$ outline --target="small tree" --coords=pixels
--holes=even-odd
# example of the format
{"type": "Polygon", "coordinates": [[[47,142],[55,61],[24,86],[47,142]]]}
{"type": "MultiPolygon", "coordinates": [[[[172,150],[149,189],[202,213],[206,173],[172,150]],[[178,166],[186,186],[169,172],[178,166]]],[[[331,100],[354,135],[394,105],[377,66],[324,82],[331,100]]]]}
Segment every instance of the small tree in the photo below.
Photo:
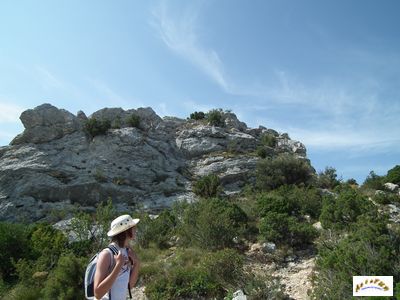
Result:
{"type": "Polygon", "coordinates": [[[140,117],[134,114],[132,114],[127,118],[127,122],[130,127],[134,127],[139,128],[140,124],[140,117]]]}
{"type": "Polygon", "coordinates": [[[94,117],[92,117],[86,121],[85,126],[86,131],[93,137],[99,135],[106,134],[106,133],[111,127],[111,122],[108,120],[99,120],[94,117]]]}
{"type": "Polygon", "coordinates": [[[260,139],[260,143],[264,146],[273,147],[275,147],[277,142],[276,137],[272,134],[268,133],[264,133],[261,137],[260,139]]]}
{"type": "Polygon", "coordinates": [[[204,119],[206,115],[205,114],[205,113],[200,111],[200,112],[195,111],[195,112],[190,114],[190,119],[199,120],[200,120],[204,119]]]}
{"type": "Polygon", "coordinates": [[[225,125],[225,121],[223,115],[223,110],[221,109],[212,109],[214,110],[210,110],[207,114],[207,120],[209,124],[210,125],[215,126],[222,127],[225,125]]]}
{"type": "Polygon", "coordinates": [[[256,175],[257,187],[262,190],[270,190],[286,184],[308,184],[312,178],[313,170],[307,161],[297,158],[289,154],[284,153],[274,158],[268,158],[259,161],[256,168],[256,175]]]}
{"type": "Polygon", "coordinates": [[[381,190],[383,189],[383,185],[384,177],[382,176],[377,175],[374,171],[371,171],[365,180],[363,184],[363,187],[377,190],[381,190]]]}
{"type": "Polygon", "coordinates": [[[386,182],[390,182],[396,184],[400,184],[400,165],[396,165],[395,167],[391,169],[387,172],[386,181],[386,182]]]}
{"type": "Polygon", "coordinates": [[[325,169],[323,172],[319,172],[318,177],[318,186],[322,188],[328,189],[332,189],[339,185],[341,181],[337,179],[337,176],[336,169],[332,167],[325,167],[325,169]]]}
{"type": "Polygon", "coordinates": [[[221,185],[220,180],[218,176],[214,174],[210,174],[201,178],[197,181],[195,183],[193,187],[193,192],[197,195],[203,197],[214,197],[218,195],[218,194],[221,190],[221,185]]]}

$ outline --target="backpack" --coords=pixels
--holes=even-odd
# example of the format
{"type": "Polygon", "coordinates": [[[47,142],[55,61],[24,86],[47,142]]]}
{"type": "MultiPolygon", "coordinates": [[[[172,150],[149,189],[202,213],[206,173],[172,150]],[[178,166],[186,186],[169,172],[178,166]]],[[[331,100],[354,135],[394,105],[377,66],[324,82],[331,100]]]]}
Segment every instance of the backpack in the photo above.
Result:
{"type": "MultiPolygon", "coordinates": [[[[101,252],[98,252],[91,258],[86,268],[85,275],[84,283],[85,285],[85,298],[91,300],[95,299],[94,296],[94,278],[97,265],[98,257],[100,253],[101,252]]],[[[110,250],[112,254],[112,260],[111,264],[109,268],[109,272],[113,271],[112,270],[112,266],[114,265],[113,259],[114,261],[114,255],[118,255],[118,250],[114,245],[110,244],[106,249],[110,250]]],[[[128,287],[130,299],[132,299],[130,288],[130,284],[128,282],[128,287]]],[[[111,300],[111,294],[109,291],[109,299],[111,300]]]]}
{"type": "MultiPolygon", "coordinates": [[[[94,278],[97,265],[97,263],[100,252],[98,252],[91,258],[86,268],[85,275],[84,283],[85,285],[85,298],[88,299],[94,299],[94,278]]],[[[114,257],[113,256],[118,254],[118,251],[115,246],[111,245],[110,245],[105,249],[109,249],[113,255],[112,256],[112,260],[114,259],[114,257]]],[[[113,264],[113,260],[110,266],[109,271],[110,271],[113,264]]]]}

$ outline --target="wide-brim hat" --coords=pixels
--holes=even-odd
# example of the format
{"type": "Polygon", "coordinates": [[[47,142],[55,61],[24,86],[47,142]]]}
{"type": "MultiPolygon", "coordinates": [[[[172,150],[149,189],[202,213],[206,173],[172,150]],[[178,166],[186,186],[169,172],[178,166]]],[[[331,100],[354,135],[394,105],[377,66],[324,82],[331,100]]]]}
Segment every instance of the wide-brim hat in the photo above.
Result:
{"type": "Polygon", "coordinates": [[[132,227],[137,225],[139,223],[140,219],[134,219],[129,215],[121,215],[112,221],[110,230],[108,231],[107,236],[111,237],[116,235],[132,227]]]}

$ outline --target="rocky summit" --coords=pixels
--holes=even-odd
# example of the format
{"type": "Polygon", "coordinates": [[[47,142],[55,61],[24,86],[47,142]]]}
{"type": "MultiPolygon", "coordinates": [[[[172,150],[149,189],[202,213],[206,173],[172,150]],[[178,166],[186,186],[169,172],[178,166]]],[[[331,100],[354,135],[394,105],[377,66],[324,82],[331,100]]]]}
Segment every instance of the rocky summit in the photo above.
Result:
{"type": "Polygon", "coordinates": [[[126,110],[119,108],[104,108],[92,114],[89,118],[81,110],[76,115],[47,103],[25,111],[19,116],[25,128],[24,132],[13,139],[9,146],[0,147],[0,220],[15,221],[30,221],[45,220],[52,212],[71,209],[78,207],[90,211],[100,202],[111,198],[116,208],[121,211],[136,209],[156,211],[169,206],[175,201],[185,199],[189,201],[197,200],[192,191],[192,183],[202,176],[212,173],[218,175],[222,184],[224,193],[229,195],[237,192],[246,184],[255,180],[255,167],[259,157],[255,151],[261,147],[268,157],[284,152],[292,153],[301,159],[306,159],[306,149],[302,143],[290,139],[288,135],[262,126],[258,128],[248,128],[246,124],[238,120],[235,114],[228,111],[221,111],[223,123],[218,126],[209,125],[206,119],[195,120],[172,117],[159,117],[150,107],[126,110]],[[103,134],[93,135],[88,133],[87,122],[94,119],[100,122],[107,121],[110,127],[103,134]],[[262,142],[263,135],[271,136],[275,142],[271,146],[262,142]],[[134,115],[140,122],[134,125],[128,120],[134,115]]]}

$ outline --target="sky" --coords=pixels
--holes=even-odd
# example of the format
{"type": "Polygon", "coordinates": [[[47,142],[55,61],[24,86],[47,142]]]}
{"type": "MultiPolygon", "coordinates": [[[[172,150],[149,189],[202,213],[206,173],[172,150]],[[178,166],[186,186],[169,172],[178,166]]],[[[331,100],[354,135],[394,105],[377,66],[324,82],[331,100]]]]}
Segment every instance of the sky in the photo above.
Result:
{"type": "Polygon", "coordinates": [[[151,107],[158,115],[186,118],[193,111],[207,111],[214,108],[230,109],[250,127],[263,126],[288,133],[290,137],[305,144],[308,156],[317,172],[328,166],[335,168],[339,177],[345,179],[354,178],[361,184],[372,169],[381,176],[400,162],[400,35],[399,0],[376,1],[362,0],[291,0],[127,1],[107,1],[47,0],[16,1],[2,0],[0,4],[0,146],[7,144],[24,129],[19,119],[21,112],[44,103],[50,103],[73,113],[82,110],[88,115],[103,107],[120,107],[125,108],[151,107]]]}

